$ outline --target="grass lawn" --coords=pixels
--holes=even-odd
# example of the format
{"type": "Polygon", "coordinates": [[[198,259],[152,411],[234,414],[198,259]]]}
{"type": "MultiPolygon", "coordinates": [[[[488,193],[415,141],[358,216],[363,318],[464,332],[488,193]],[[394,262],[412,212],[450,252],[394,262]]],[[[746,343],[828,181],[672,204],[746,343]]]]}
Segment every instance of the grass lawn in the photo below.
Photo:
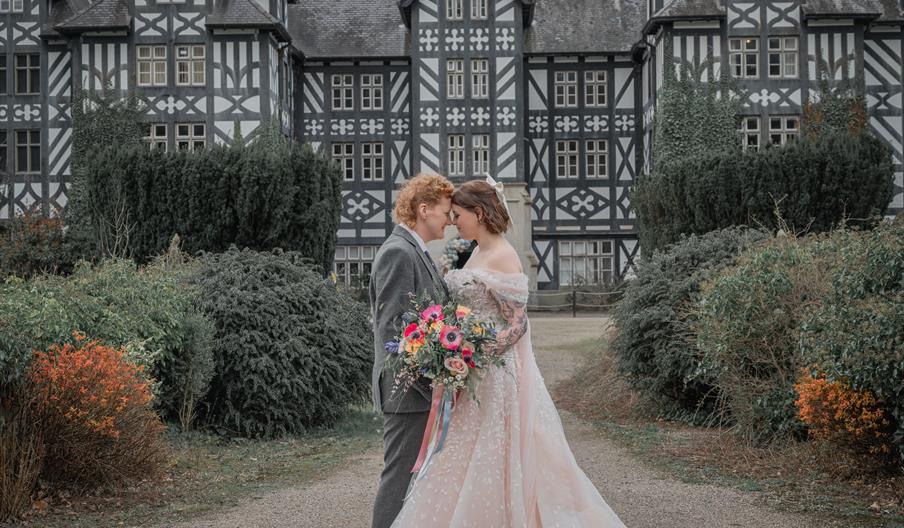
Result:
{"type": "Polygon", "coordinates": [[[631,390],[619,376],[605,341],[596,338],[573,345],[575,351],[588,362],[574,377],[556,386],[553,393],[558,405],[591,422],[606,435],[665,473],[685,482],[712,483],[760,493],[765,501],[777,509],[814,514],[845,520],[852,526],[904,528],[904,474],[899,470],[895,473],[878,473],[857,467],[859,461],[842,458],[829,447],[810,442],[799,442],[767,447],[750,446],[729,429],[704,428],[663,420],[653,414],[640,396],[631,390]]]}
{"type": "Polygon", "coordinates": [[[95,496],[73,498],[62,496],[39,500],[24,520],[10,526],[37,526],[51,528],[82,528],[104,526],[144,526],[154,523],[175,522],[203,515],[211,510],[232,506],[275,489],[309,482],[327,473],[351,456],[381,444],[382,420],[372,411],[361,409],[355,411],[333,429],[313,431],[305,435],[277,440],[226,439],[197,432],[184,433],[172,432],[170,436],[172,451],[171,466],[162,480],[140,483],[124,489],[100,490],[95,496]]]}

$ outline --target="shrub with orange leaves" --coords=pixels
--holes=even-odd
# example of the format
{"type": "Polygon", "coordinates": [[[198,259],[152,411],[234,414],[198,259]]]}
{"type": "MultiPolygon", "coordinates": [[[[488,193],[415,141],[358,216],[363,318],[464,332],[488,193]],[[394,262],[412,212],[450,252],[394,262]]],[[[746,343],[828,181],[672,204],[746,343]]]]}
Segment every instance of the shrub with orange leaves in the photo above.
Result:
{"type": "Polygon", "coordinates": [[[832,442],[859,452],[882,456],[887,456],[893,453],[892,433],[894,429],[893,421],[882,404],[871,391],[854,389],[844,382],[827,379],[825,375],[818,373],[814,376],[807,369],[795,386],[798,396],[796,403],[801,421],[807,425],[813,438],[832,442]]]}
{"type": "Polygon", "coordinates": [[[132,478],[145,477],[156,473],[163,467],[166,457],[163,425],[152,406],[152,393],[142,367],[125,360],[123,350],[105,346],[76,333],[74,344],[52,345],[47,352],[36,351],[30,372],[31,400],[35,413],[45,429],[46,457],[43,475],[48,481],[67,487],[87,489],[132,478]]]}

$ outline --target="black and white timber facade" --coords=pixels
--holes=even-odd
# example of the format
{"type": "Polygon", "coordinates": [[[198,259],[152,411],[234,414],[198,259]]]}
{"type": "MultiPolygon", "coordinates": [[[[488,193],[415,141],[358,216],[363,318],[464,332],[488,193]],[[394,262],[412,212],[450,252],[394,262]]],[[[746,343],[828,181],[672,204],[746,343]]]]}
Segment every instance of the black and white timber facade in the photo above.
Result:
{"type": "Polygon", "coordinates": [[[540,289],[564,288],[577,281],[610,282],[630,271],[638,255],[635,218],[627,193],[639,171],[648,170],[657,93],[668,57],[678,70],[713,79],[727,71],[744,91],[739,133],[746,149],[790,141],[800,133],[801,108],[814,96],[821,71],[833,82],[864,79],[870,128],[893,148],[896,175],[892,214],[904,210],[904,114],[904,11],[895,0],[725,0],[129,0],[0,0],[0,221],[33,206],[49,210],[65,207],[70,175],[72,95],[77,88],[134,91],[146,103],[147,141],[153,148],[188,149],[252,138],[275,119],[285,134],[328,151],[342,167],[346,187],[335,269],[344,281],[367,272],[375,250],[392,227],[391,206],[399,184],[419,172],[438,172],[457,182],[488,174],[507,184],[510,205],[523,204],[524,215],[514,214],[533,283],[540,289]]]}

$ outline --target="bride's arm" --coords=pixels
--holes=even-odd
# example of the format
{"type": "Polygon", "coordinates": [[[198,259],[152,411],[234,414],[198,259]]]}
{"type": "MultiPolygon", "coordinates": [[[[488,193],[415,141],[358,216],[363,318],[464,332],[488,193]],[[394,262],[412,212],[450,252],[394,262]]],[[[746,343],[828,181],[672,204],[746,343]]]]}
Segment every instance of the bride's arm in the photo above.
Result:
{"type": "Polygon", "coordinates": [[[497,332],[494,343],[490,347],[490,353],[495,354],[500,354],[504,352],[519,341],[527,331],[528,327],[528,318],[527,314],[526,303],[513,299],[507,298],[491,291],[491,294],[500,307],[500,312],[507,325],[502,328],[497,328],[497,332]]]}

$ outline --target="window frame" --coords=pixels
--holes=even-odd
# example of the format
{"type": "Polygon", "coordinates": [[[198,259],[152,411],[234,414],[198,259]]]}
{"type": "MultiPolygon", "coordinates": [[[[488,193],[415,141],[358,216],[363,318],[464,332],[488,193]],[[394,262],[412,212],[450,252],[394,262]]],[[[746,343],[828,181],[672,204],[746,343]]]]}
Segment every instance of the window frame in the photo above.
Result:
{"type": "Polygon", "coordinates": [[[471,97],[475,99],[487,99],[489,96],[489,58],[479,57],[481,58],[472,58],[470,62],[471,70],[471,97]]]}
{"type": "Polygon", "coordinates": [[[489,17],[489,13],[488,0],[471,0],[471,20],[487,20],[489,17]]]}
{"type": "Polygon", "coordinates": [[[614,283],[617,276],[615,258],[615,244],[613,240],[560,240],[557,247],[559,287],[577,285],[575,279],[577,275],[584,279],[583,284],[605,285],[614,283]],[[579,275],[576,271],[580,271],[584,275],[579,275]]]}
{"type": "Polygon", "coordinates": [[[164,123],[146,123],[147,130],[142,139],[147,144],[149,149],[154,150],[162,148],[163,152],[168,152],[168,126],[164,123]],[[158,134],[162,130],[162,135],[158,134]]]}
{"type": "Polygon", "coordinates": [[[332,159],[340,164],[340,167],[343,173],[343,181],[354,181],[355,177],[355,142],[333,142],[331,145],[332,159]],[[341,149],[343,152],[336,152],[341,149]]]}
{"type": "Polygon", "coordinates": [[[176,44],[175,49],[176,71],[176,85],[186,87],[202,87],[206,86],[206,45],[202,44],[176,44]],[[187,50],[187,57],[180,57],[180,50],[187,50]],[[187,76],[187,82],[181,79],[182,74],[187,76]],[[199,50],[201,52],[199,57],[195,52],[199,50]],[[182,66],[186,66],[186,70],[182,71],[182,66]],[[197,77],[200,72],[200,81],[197,77]]]}
{"type": "Polygon", "coordinates": [[[165,44],[143,44],[136,46],[136,61],[137,65],[136,70],[137,84],[141,87],[163,87],[167,86],[168,82],[167,64],[168,60],[168,46],[165,44]],[[142,58],[142,51],[148,50],[148,56],[142,58]],[[145,81],[142,80],[142,75],[147,75],[149,80],[145,81]],[[147,66],[147,71],[142,71],[144,66],[147,66]],[[162,51],[162,55],[157,53],[162,51]]]}
{"type": "Polygon", "coordinates": [[[797,36],[777,36],[767,38],[767,63],[768,77],[775,79],[799,79],[799,40],[797,36]],[[774,65],[779,68],[779,73],[774,75],[772,71],[774,65]],[[793,73],[789,73],[787,70],[789,66],[793,67],[793,73]],[[773,43],[778,43],[777,47],[773,47],[773,43]],[[793,42],[793,47],[789,46],[793,42]],[[776,59],[775,64],[772,59],[776,59]]]}
{"type": "Polygon", "coordinates": [[[607,70],[585,70],[584,75],[584,101],[585,107],[592,108],[602,108],[608,105],[607,81],[608,79],[607,70]]]}
{"type": "Polygon", "coordinates": [[[464,99],[465,95],[464,92],[465,61],[461,58],[450,58],[446,60],[446,94],[448,99],[456,99],[454,100],[464,99]]]}
{"type": "Polygon", "coordinates": [[[555,108],[578,108],[578,70],[558,70],[554,72],[554,98],[555,108]]]}
{"type": "Polygon", "coordinates": [[[580,174],[580,142],[576,139],[555,140],[556,172],[556,179],[571,180],[579,178],[580,174]]]}
{"type": "Polygon", "coordinates": [[[451,177],[464,177],[466,168],[465,157],[465,134],[449,134],[447,138],[447,149],[448,175],[451,177]]]}
{"type": "Polygon", "coordinates": [[[760,150],[762,147],[761,133],[762,129],[760,116],[742,116],[741,119],[738,130],[741,137],[742,150],[747,151],[753,148],[753,150],[760,150]],[[750,128],[751,123],[756,123],[756,128],[750,128]],[[751,145],[750,139],[754,139],[755,144],[751,145]]]}
{"type": "Polygon", "coordinates": [[[21,128],[14,130],[15,140],[15,148],[14,173],[17,175],[40,175],[42,171],[41,148],[41,128],[21,128]],[[26,133],[25,150],[26,171],[20,167],[20,148],[23,148],[21,144],[20,137],[22,133],[26,133]]]}
{"type": "Polygon", "coordinates": [[[206,148],[207,142],[207,130],[206,123],[200,122],[184,122],[175,124],[175,147],[177,151],[188,151],[192,152],[206,148]],[[186,133],[181,132],[181,127],[186,127],[186,133]]]}
{"type": "Polygon", "coordinates": [[[7,129],[0,129],[0,175],[5,176],[8,174],[9,146],[9,137],[7,129]]]}
{"type": "Polygon", "coordinates": [[[489,134],[472,134],[471,138],[472,156],[472,173],[475,177],[490,173],[490,138],[489,134]]]}
{"type": "Polygon", "coordinates": [[[464,0],[446,0],[446,19],[449,20],[459,20],[459,21],[464,19],[464,0]]]}
{"type": "Polygon", "coordinates": [[[800,134],[800,116],[796,115],[771,115],[767,117],[769,121],[768,136],[768,143],[775,146],[781,146],[798,141],[800,134]],[[780,124],[778,128],[772,127],[776,119],[780,124]],[[779,137],[779,142],[772,141],[776,136],[779,137]],[[789,128],[788,124],[794,121],[794,126],[789,128]]]}
{"type": "Polygon", "coordinates": [[[383,111],[384,90],[383,86],[383,75],[378,73],[376,74],[362,74],[361,79],[361,111],[383,111]]]}
{"type": "Polygon", "coordinates": [[[354,100],[354,95],[355,75],[351,73],[336,73],[331,75],[330,79],[331,97],[331,110],[336,111],[354,111],[355,107],[354,100]]]}
{"type": "Polygon", "coordinates": [[[27,96],[32,95],[40,95],[41,91],[41,58],[40,53],[27,52],[25,53],[15,53],[13,67],[15,72],[14,81],[15,87],[14,94],[27,96]],[[20,91],[20,75],[25,75],[25,91],[20,91]],[[25,58],[25,66],[19,66],[20,58],[25,58]],[[36,60],[36,64],[31,61],[36,60]]]}
{"type": "Polygon", "coordinates": [[[372,266],[374,258],[379,246],[365,245],[337,245],[335,249],[332,270],[336,276],[337,282],[348,286],[352,286],[352,277],[359,277],[362,285],[366,285],[368,279],[372,271],[372,266]],[[352,264],[356,265],[358,273],[353,273],[353,268],[352,264]]]}
{"type": "Polygon", "coordinates": [[[382,142],[363,142],[361,146],[362,181],[384,181],[384,147],[382,142]]]}
{"type": "Polygon", "coordinates": [[[589,139],[585,141],[585,174],[588,179],[604,179],[608,177],[608,140],[604,139],[589,139]]]}
{"type": "Polygon", "coordinates": [[[731,74],[734,78],[741,79],[760,79],[759,58],[760,54],[759,37],[739,37],[729,39],[729,63],[731,74]],[[753,73],[749,73],[752,65],[753,73]],[[740,73],[736,70],[740,67],[740,73]]]}

